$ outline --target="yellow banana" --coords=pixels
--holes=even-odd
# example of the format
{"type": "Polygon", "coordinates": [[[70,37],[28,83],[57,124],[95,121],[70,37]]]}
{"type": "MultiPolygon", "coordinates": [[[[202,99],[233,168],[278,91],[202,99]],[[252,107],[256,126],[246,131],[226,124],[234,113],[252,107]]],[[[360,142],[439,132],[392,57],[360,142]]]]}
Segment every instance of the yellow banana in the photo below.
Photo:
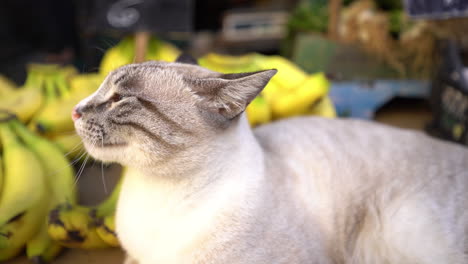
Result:
{"type": "Polygon", "coordinates": [[[105,217],[104,217],[102,222],[98,224],[98,226],[96,230],[100,238],[109,245],[113,247],[119,247],[120,245],[115,229],[115,214],[113,214],[105,217]]]}
{"type": "Polygon", "coordinates": [[[7,110],[17,115],[20,120],[24,122],[29,121],[31,117],[35,114],[40,107],[41,107],[43,98],[41,92],[37,89],[25,88],[21,88],[8,94],[8,96],[2,97],[0,100],[0,109],[7,110]]]}
{"type": "Polygon", "coordinates": [[[74,183],[74,172],[68,161],[63,155],[60,149],[51,142],[31,132],[22,124],[14,120],[11,125],[17,134],[30,150],[34,152],[39,160],[44,170],[45,174],[46,184],[52,195],[54,204],[50,206],[55,207],[61,203],[68,202],[72,204],[76,204],[77,198],[76,189],[74,183]]]}
{"type": "Polygon", "coordinates": [[[259,55],[255,62],[261,69],[276,69],[279,71],[272,77],[271,81],[275,82],[281,87],[287,90],[294,89],[303,83],[307,79],[307,74],[300,68],[292,62],[283,57],[279,56],[261,56],[259,55]]]}
{"type": "Polygon", "coordinates": [[[40,201],[45,194],[45,184],[43,168],[34,153],[25,146],[21,144],[9,126],[9,123],[0,123],[0,136],[3,143],[4,173],[4,179],[3,188],[0,199],[0,226],[4,225],[13,217],[25,212],[33,206],[37,206],[37,202],[40,201]]]}
{"type": "Polygon", "coordinates": [[[41,263],[48,262],[52,260],[59,255],[63,247],[57,242],[52,240],[48,233],[47,228],[47,223],[44,218],[44,220],[39,230],[35,236],[26,243],[26,253],[27,257],[37,263],[41,263]]]}
{"type": "Polygon", "coordinates": [[[116,204],[120,191],[122,179],[121,178],[109,197],[96,207],[86,207],[77,205],[73,205],[65,203],[60,205],[50,212],[48,223],[48,232],[52,238],[64,246],[74,248],[87,248],[87,249],[108,247],[109,245],[101,239],[97,232],[97,229],[102,222],[104,217],[113,214],[115,211],[116,204]]]}
{"type": "Polygon", "coordinates": [[[280,97],[275,100],[272,104],[272,111],[275,118],[281,118],[298,115],[305,114],[310,107],[320,98],[326,95],[329,88],[329,84],[324,74],[320,73],[309,76],[298,88],[297,88],[284,94],[280,97]]]}
{"type": "Polygon", "coordinates": [[[43,196],[41,200],[37,201],[31,208],[11,219],[5,224],[0,227],[0,262],[10,259],[18,255],[22,250],[27,242],[34,237],[34,235],[38,232],[41,223],[40,219],[44,219],[47,213],[47,197],[43,196]]]}
{"type": "Polygon", "coordinates": [[[0,97],[4,97],[9,94],[15,91],[16,87],[15,83],[14,83],[6,77],[0,74],[0,97]]]}
{"type": "Polygon", "coordinates": [[[46,216],[49,204],[47,195],[43,169],[34,153],[21,144],[10,127],[10,123],[2,123],[0,126],[0,133],[1,139],[4,145],[3,149],[5,165],[3,190],[0,196],[0,260],[5,260],[15,256],[21,251],[27,241],[33,237],[38,231],[46,216]]]}
{"type": "Polygon", "coordinates": [[[49,139],[67,156],[68,159],[73,160],[76,158],[78,158],[83,154],[85,150],[83,146],[81,137],[79,136],[74,132],[67,132],[69,133],[65,133],[56,135],[49,139]]]}
{"type": "Polygon", "coordinates": [[[74,248],[91,249],[104,248],[109,247],[98,235],[96,231],[97,224],[90,215],[91,209],[83,206],[66,204],[63,204],[51,211],[49,215],[48,226],[48,234],[55,240],[65,247],[74,248]]]}
{"type": "Polygon", "coordinates": [[[70,79],[70,89],[72,93],[80,91],[85,91],[85,94],[89,95],[98,89],[105,77],[105,76],[100,74],[94,73],[90,73],[86,74],[82,74],[76,75],[71,78],[70,79]]]}
{"type": "Polygon", "coordinates": [[[325,96],[315,105],[306,113],[309,115],[315,115],[325,117],[332,118],[336,117],[336,111],[332,101],[331,100],[329,96],[325,96]]]}
{"type": "Polygon", "coordinates": [[[252,127],[261,124],[268,123],[271,119],[271,111],[270,107],[264,98],[260,96],[257,96],[247,107],[246,111],[248,120],[252,127]]]}

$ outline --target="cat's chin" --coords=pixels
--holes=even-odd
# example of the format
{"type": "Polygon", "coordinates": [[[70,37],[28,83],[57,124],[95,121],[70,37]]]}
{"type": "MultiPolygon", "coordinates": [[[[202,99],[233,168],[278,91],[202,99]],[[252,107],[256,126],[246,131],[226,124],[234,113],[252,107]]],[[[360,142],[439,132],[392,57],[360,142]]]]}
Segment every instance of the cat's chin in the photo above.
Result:
{"type": "Polygon", "coordinates": [[[88,152],[93,158],[106,162],[119,162],[122,157],[120,156],[124,155],[127,144],[125,143],[108,144],[100,145],[89,145],[85,143],[85,147],[88,152]]]}

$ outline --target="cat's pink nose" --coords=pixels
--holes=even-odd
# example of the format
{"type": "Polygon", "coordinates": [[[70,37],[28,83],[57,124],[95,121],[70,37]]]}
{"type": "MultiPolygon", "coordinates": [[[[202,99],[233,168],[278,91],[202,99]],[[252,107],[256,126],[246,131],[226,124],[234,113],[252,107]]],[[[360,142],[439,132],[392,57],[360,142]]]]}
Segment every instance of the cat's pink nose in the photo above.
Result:
{"type": "Polygon", "coordinates": [[[75,121],[81,117],[82,115],[82,114],[79,107],[77,105],[72,111],[71,118],[72,116],[73,121],[75,121]]]}

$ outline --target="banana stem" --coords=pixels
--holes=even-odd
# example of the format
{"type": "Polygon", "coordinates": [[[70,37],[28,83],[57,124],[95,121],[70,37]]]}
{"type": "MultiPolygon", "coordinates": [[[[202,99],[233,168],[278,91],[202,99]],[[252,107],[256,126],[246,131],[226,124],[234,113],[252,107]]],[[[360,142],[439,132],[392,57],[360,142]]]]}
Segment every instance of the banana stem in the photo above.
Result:
{"type": "Polygon", "coordinates": [[[6,123],[0,123],[0,139],[4,147],[8,145],[16,145],[17,143],[17,138],[15,134],[12,131],[10,127],[10,123],[8,122],[6,123]]]}
{"type": "Polygon", "coordinates": [[[55,83],[62,98],[68,98],[70,94],[69,88],[64,75],[63,73],[59,73],[55,78],[55,83]]]}
{"type": "Polygon", "coordinates": [[[50,77],[47,78],[46,77],[44,81],[45,85],[45,89],[46,101],[49,102],[50,102],[56,99],[57,98],[57,94],[56,92],[54,79],[50,77]]]}

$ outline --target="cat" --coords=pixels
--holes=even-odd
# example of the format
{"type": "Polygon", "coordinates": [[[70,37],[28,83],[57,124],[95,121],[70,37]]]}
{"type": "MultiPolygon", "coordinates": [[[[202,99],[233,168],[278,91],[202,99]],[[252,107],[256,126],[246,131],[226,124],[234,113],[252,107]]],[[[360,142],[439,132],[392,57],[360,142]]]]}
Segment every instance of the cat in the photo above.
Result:
{"type": "Polygon", "coordinates": [[[157,263],[254,263],[258,264],[299,263],[363,263],[422,263],[468,263],[468,148],[431,138],[421,133],[370,122],[350,119],[310,117],[296,117],[261,126],[253,130],[249,126],[244,110],[275,74],[276,69],[249,73],[223,74],[208,70],[192,63],[152,61],[124,66],[110,73],[96,92],[78,104],[73,113],[76,129],[90,155],[105,162],[116,162],[128,167],[118,202],[116,217],[117,233],[122,246],[128,256],[124,263],[152,264],[157,263]]]}

